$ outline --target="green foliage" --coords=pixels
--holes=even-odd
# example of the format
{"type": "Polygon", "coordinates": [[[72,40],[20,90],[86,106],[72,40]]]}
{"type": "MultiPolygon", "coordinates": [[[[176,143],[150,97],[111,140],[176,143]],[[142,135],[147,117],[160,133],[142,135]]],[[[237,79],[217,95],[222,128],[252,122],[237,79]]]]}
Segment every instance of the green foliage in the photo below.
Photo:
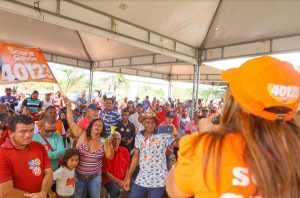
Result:
{"type": "Polygon", "coordinates": [[[76,91],[87,90],[89,82],[88,79],[85,79],[83,74],[77,71],[77,69],[69,68],[60,69],[64,76],[64,78],[62,79],[57,79],[58,81],[59,87],[62,89],[65,94],[67,94],[70,92],[76,91]]]}
{"type": "Polygon", "coordinates": [[[190,99],[192,98],[192,94],[193,90],[192,88],[185,88],[187,89],[179,88],[174,86],[172,87],[173,91],[172,89],[172,94],[174,98],[178,98],[182,101],[187,100],[185,99],[190,99]]]}
{"type": "Polygon", "coordinates": [[[126,78],[124,75],[120,74],[112,74],[107,77],[103,78],[98,78],[94,80],[93,89],[99,90],[112,91],[115,93],[118,92],[122,92],[122,95],[128,95],[129,93],[130,85],[130,81],[126,79],[126,78]]]}
{"type": "Polygon", "coordinates": [[[138,88],[138,95],[143,97],[147,95],[150,96],[154,97],[154,96],[158,98],[160,97],[164,97],[165,95],[164,90],[161,88],[155,88],[148,86],[142,86],[138,88]]]}
{"type": "Polygon", "coordinates": [[[198,93],[198,98],[199,98],[203,99],[208,100],[216,98],[220,98],[224,97],[225,93],[225,90],[224,89],[220,89],[220,87],[216,86],[211,86],[211,87],[204,89],[200,89],[198,93]]]}
{"type": "MultiPolygon", "coordinates": [[[[216,97],[224,97],[225,91],[224,89],[220,89],[220,87],[216,86],[211,86],[207,88],[201,88],[201,84],[198,91],[198,98],[200,98],[206,100],[212,99],[216,97]]],[[[174,98],[178,98],[182,100],[184,100],[191,99],[193,90],[192,88],[188,88],[184,89],[182,88],[178,88],[173,86],[172,89],[172,94],[174,98]]]]}

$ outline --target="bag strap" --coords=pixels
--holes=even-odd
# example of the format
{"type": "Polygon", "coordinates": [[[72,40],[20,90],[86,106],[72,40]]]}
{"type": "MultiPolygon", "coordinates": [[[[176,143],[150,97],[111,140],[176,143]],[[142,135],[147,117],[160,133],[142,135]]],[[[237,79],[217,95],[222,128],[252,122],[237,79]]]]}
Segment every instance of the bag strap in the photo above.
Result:
{"type": "Polygon", "coordinates": [[[53,148],[46,138],[42,136],[43,135],[39,132],[38,132],[41,137],[42,137],[46,144],[46,145],[50,150],[51,151],[53,152],[55,150],[53,148]]]}

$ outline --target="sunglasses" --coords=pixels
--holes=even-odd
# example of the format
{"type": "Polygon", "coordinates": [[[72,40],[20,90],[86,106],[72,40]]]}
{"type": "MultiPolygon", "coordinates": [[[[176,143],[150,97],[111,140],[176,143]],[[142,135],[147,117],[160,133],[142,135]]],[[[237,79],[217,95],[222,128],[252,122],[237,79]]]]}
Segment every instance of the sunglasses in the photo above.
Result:
{"type": "Polygon", "coordinates": [[[46,133],[52,133],[56,132],[56,129],[47,130],[43,128],[43,131],[46,133]]]}

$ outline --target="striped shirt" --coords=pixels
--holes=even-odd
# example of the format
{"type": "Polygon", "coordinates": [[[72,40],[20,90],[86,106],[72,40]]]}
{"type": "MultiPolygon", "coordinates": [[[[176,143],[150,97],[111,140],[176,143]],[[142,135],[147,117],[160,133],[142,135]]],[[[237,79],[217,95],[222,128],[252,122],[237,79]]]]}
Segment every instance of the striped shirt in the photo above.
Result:
{"type": "Polygon", "coordinates": [[[22,104],[24,106],[30,107],[29,108],[31,113],[37,113],[42,106],[42,102],[38,99],[34,100],[33,101],[31,97],[25,99],[24,100],[22,104]]]}
{"type": "Polygon", "coordinates": [[[102,159],[104,155],[104,152],[103,147],[102,147],[94,152],[92,153],[89,152],[88,149],[87,145],[83,144],[81,144],[78,149],[80,154],[80,160],[79,164],[76,169],[76,172],[81,175],[86,176],[88,176],[93,175],[98,173],[101,174],[102,166],[102,159]]]}
{"type": "Polygon", "coordinates": [[[100,113],[100,117],[101,117],[103,121],[105,126],[106,132],[105,136],[109,136],[110,135],[111,127],[111,126],[115,126],[121,121],[121,117],[119,113],[117,112],[118,111],[112,110],[108,112],[104,111],[106,110],[102,110],[100,113]]]}

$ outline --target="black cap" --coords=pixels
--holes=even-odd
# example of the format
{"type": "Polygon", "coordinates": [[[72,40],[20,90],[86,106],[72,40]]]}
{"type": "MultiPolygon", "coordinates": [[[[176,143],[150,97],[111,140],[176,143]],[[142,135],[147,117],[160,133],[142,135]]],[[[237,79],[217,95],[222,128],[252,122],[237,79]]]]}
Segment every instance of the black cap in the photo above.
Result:
{"type": "Polygon", "coordinates": [[[174,112],[173,111],[170,111],[166,112],[166,117],[170,117],[174,118],[175,116],[174,112]]]}
{"type": "Polygon", "coordinates": [[[93,104],[89,104],[87,108],[87,109],[96,110],[100,110],[100,106],[99,108],[96,104],[91,103],[93,104]]]}

